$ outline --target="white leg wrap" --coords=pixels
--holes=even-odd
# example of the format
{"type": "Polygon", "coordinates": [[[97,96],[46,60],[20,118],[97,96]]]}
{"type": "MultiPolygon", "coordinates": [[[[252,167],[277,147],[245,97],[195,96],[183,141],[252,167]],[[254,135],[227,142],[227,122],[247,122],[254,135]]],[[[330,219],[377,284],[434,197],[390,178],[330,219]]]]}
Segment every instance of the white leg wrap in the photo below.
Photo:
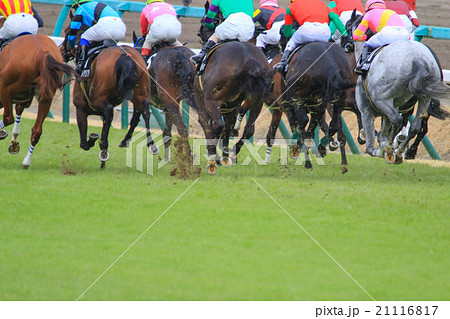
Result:
{"type": "Polygon", "coordinates": [[[266,153],[265,160],[266,163],[270,163],[271,161],[271,151],[272,147],[267,147],[266,153]]]}
{"type": "Polygon", "coordinates": [[[241,124],[243,117],[240,115],[238,115],[234,128],[235,130],[239,130],[241,126],[241,124]]]}
{"type": "Polygon", "coordinates": [[[3,120],[0,120],[0,129],[1,129],[5,128],[5,124],[4,126],[3,120]]]}
{"type": "Polygon", "coordinates": [[[34,150],[34,148],[31,144],[28,150],[27,154],[23,161],[22,165],[27,167],[30,166],[31,162],[31,156],[34,150]]]}
{"type": "Polygon", "coordinates": [[[12,132],[13,136],[16,137],[20,134],[20,122],[21,116],[17,115],[16,118],[12,132]]]}

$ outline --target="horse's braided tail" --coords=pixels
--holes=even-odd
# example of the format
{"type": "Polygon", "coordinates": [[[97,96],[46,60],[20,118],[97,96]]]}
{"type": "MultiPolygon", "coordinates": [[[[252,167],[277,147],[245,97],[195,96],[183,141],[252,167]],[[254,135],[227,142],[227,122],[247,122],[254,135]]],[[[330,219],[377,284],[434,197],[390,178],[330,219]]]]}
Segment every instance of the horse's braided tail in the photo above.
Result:
{"type": "Polygon", "coordinates": [[[272,93],[272,83],[274,71],[273,72],[269,70],[261,63],[255,60],[250,58],[247,62],[243,68],[241,72],[241,76],[247,77],[243,88],[245,93],[255,97],[259,97],[263,100],[267,99],[272,93]]]}
{"type": "Polygon", "coordinates": [[[61,62],[58,62],[50,53],[46,51],[41,51],[42,62],[41,67],[40,74],[37,80],[39,84],[38,98],[39,100],[52,98],[56,89],[62,89],[66,83],[72,80],[73,76],[75,76],[75,72],[73,68],[61,62]],[[65,74],[67,77],[66,81],[63,82],[62,74],[65,74]]]}
{"type": "Polygon", "coordinates": [[[115,66],[115,70],[117,81],[117,85],[119,93],[123,98],[128,100],[132,98],[132,92],[135,87],[139,81],[137,74],[137,66],[135,62],[132,57],[127,54],[122,54],[116,62],[115,66]]]}
{"type": "Polygon", "coordinates": [[[429,98],[430,97],[442,97],[447,95],[450,93],[450,89],[441,81],[440,75],[434,75],[432,70],[430,66],[423,60],[415,60],[412,64],[410,74],[404,77],[403,82],[409,92],[413,94],[417,97],[429,98]]]}
{"type": "Polygon", "coordinates": [[[175,52],[175,57],[174,61],[171,65],[173,71],[177,76],[180,86],[180,94],[181,98],[185,100],[192,108],[197,109],[194,93],[194,70],[192,65],[190,61],[183,53],[179,52],[175,52]]]}

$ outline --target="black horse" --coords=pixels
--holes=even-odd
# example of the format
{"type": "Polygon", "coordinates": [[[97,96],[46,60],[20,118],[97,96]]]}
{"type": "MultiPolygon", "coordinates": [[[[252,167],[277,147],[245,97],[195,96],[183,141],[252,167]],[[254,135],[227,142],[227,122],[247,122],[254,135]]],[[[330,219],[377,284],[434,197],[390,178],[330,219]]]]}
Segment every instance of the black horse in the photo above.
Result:
{"type": "Polygon", "coordinates": [[[305,154],[305,168],[312,168],[309,156],[308,149],[314,146],[314,129],[323,121],[327,107],[333,106],[332,118],[326,135],[330,143],[330,149],[335,150],[340,146],[342,165],[347,165],[345,150],[346,140],[342,128],[341,114],[346,104],[347,91],[354,86],[353,77],[350,63],[343,49],[336,44],[325,42],[311,42],[306,44],[293,54],[289,64],[289,68],[285,78],[285,86],[283,106],[287,114],[291,128],[297,128],[300,134],[298,144],[291,153],[296,151],[301,145],[305,154]],[[338,144],[333,139],[333,135],[338,132],[338,144]],[[311,121],[308,117],[307,113],[311,114],[311,121]],[[307,132],[306,127],[309,121],[310,122],[307,132]]]}
{"type": "MultiPolygon", "coordinates": [[[[194,96],[194,84],[193,86],[195,67],[189,59],[194,53],[188,47],[174,47],[165,42],[158,42],[152,48],[151,65],[147,68],[150,75],[150,83],[151,103],[158,108],[164,111],[166,120],[163,135],[163,139],[165,147],[165,159],[169,161],[169,151],[171,143],[172,132],[172,125],[174,122],[185,145],[184,149],[186,153],[190,155],[190,149],[188,139],[188,132],[180,113],[180,105],[184,99],[192,108],[196,109],[196,104],[194,96]]],[[[140,113],[138,109],[134,109],[132,118],[130,122],[130,127],[125,137],[118,147],[126,147],[139,121],[140,113]]],[[[134,39],[135,47],[141,49],[144,38],[137,39],[134,34],[134,39]]],[[[159,150],[157,149],[150,149],[153,154],[157,154],[159,150]]]]}
{"type": "MultiPolygon", "coordinates": [[[[207,148],[209,157],[207,169],[209,174],[216,174],[218,162],[227,167],[232,164],[229,158],[229,137],[237,116],[237,107],[246,99],[245,109],[251,111],[242,137],[235,146],[234,155],[238,154],[245,141],[252,137],[255,129],[254,124],[261,110],[263,102],[271,93],[273,72],[269,68],[267,61],[262,51],[253,44],[234,41],[228,41],[211,50],[206,67],[202,75],[196,76],[194,84],[196,100],[198,108],[199,121],[204,131],[208,144],[207,148]],[[216,152],[216,147],[219,137],[223,143],[223,156],[220,162],[216,152]]],[[[212,33],[204,27],[202,18],[202,25],[198,35],[205,42],[212,33]]],[[[209,7],[209,2],[205,6],[205,15],[209,7]]]]}

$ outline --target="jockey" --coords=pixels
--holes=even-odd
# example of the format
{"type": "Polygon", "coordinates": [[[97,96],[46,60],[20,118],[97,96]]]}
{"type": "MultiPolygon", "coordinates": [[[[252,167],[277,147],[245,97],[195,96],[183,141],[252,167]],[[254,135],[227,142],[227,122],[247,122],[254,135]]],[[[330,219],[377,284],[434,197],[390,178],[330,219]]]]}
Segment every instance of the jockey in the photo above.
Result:
{"type": "Polygon", "coordinates": [[[100,41],[109,40],[115,43],[124,38],[126,33],[126,27],[117,12],[107,5],[91,0],[72,0],[72,6],[76,11],[71,22],[68,37],[68,41],[70,48],[76,48],[78,44],[75,43],[79,32],[83,32],[81,35],[76,63],[77,70],[81,71],[85,62],[89,44],[94,41],[100,41]]]}
{"type": "Polygon", "coordinates": [[[39,15],[34,16],[34,11],[29,0],[2,0],[0,3],[0,14],[6,19],[0,30],[0,46],[9,39],[16,37],[20,34],[24,33],[37,34],[38,28],[41,23],[43,27],[43,22],[39,15]],[[37,17],[41,20],[39,24],[37,17]]]}
{"type": "Polygon", "coordinates": [[[404,23],[407,29],[410,33],[413,33],[415,29],[419,26],[419,21],[417,16],[414,10],[411,9],[406,2],[402,1],[385,1],[386,7],[388,9],[395,11],[400,17],[404,23]]]}
{"type": "Polygon", "coordinates": [[[140,19],[141,31],[144,37],[146,36],[142,49],[142,56],[147,61],[150,55],[150,50],[155,43],[165,41],[171,45],[182,46],[182,44],[177,40],[182,31],[182,25],[178,20],[176,11],[172,5],[163,1],[165,0],[147,0],[146,5],[141,13],[140,19]]]}
{"type": "Polygon", "coordinates": [[[273,68],[282,73],[288,62],[288,58],[291,52],[299,45],[304,43],[317,41],[322,42],[328,42],[331,35],[329,24],[330,20],[332,21],[341,33],[346,37],[347,33],[344,26],[336,13],[332,12],[321,0],[295,0],[295,2],[291,2],[286,11],[285,24],[283,31],[284,36],[291,38],[287,44],[280,63],[276,64],[273,68]],[[299,23],[300,27],[295,31],[293,30],[292,25],[294,20],[299,23]]]}
{"type": "MultiPolygon", "coordinates": [[[[363,15],[364,10],[362,5],[361,0],[334,0],[328,5],[334,13],[336,13],[343,24],[345,26],[350,19],[352,15],[353,10],[356,10],[356,15],[363,15]]],[[[332,38],[335,42],[339,40],[341,36],[341,32],[338,30],[332,34],[332,38]]]]}
{"type": "Polygon", "coordinates": [[[365,62],[373,49],[389,44],[395,41],[409,41],[410,35],[403,22],[396,12],[386,9],[386,6],[383,0],[367,0],[365,7],[365,13],[361,22],[353,34],[353,39],[356,41],[363,41],[367,40],[367,36],[365,33],[369,28],[375,33],[364,45],[360,60],[358,65],[355,69],[355,73],[361,76],[362,72],[361,67],[365,62]]]}
{"type": "Polygon", "coordinates": [[[253,15],[253,21],[258,23],[268,31],[260,34],[256,39],[256,46],[261,48],[264,52],[267,44],[272,45],[276,45],[279,43],[281,36],[280,31],[284,24],[285,13],[285,9],[278,7],[277,0],[260,0],[260,8],[255,11],[253,15]]]}
{"type": "Polygon", "coordinates": [[[204,57],[214,45],[220,41],[237,39],[241,42],[247,42],[253,37],[255,26],[252,19],[253,13],[253,0],[213,0],[211,4],[204,20],[204,23],[208,29],[212,30],[214,28],[213,21],[215,16],[220,12],[222,13],[225,19],[216,29],[214,34],[210,37],[200,53],[191,57],[191,61],[195,64],[200,63],[204,57]]]}

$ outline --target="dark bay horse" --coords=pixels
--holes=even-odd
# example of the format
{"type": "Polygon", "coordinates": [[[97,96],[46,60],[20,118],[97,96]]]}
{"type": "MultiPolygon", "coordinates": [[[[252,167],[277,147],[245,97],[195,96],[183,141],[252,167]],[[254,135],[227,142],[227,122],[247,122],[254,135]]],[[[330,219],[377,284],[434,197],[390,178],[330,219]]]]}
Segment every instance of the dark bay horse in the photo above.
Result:
{"type": "MultiPolygon", "coordinates": [[[[147,68],[150,75],[150,82],[151,104],[164,111],[166,120],[163,135],[163,139],[165,147],[165,158],[168,162],[172,133],[172,125],[174,122],[185,146],[184,150],[190,157],[190,149],[188,139],[188,132],[181,115],[181,104],[184,99],[190,106],[196,109],[193,84],[195,72],[195,68],[189,58],[194,55],[193,51],[186,47],[174,47],[164,42],[156,44],[152,49],[151,65],[147,68]]],[[[129,130],[118,147],[126,147],[129,140],[131,139],[133,132],[139,121],[140,114],[139,109],[134,109],[129,130]]],[[[138,39],[134,38],[135,47],[139,50],[141,46],[144,38],[138,39]]]]}
{"type": "MultiPolygon", "coordinates": [[[[120,104],[126,99],[132,101],[134,109],[136,109],[143,115],[147,131],[147,142],[150,152],[154,152],[155,146],[151,136],[149,127],[150,113],[150,100],[149,77],[145,62],[137,50],[128,46],[117,46],[104,49],[93,61],[89,79],[82,81],[76,81],[73,92],[73,102],[76,108],[77,120],[80,136],[80,148],[88,150],[95,145],[95,141],[99,138],[98,134],[90,134],[87,141],[87,116],[92,115],[98,115],[103,117],[103,125],[101,137],[99,157],[101,161],[101,168],[105,168],[105,162],[109,159],[108,144],[108,136],[113,116],[113,107],[120,104]]],[[[66,32],[66,39],[61,48],[67,60],[74,58],[68,47],[66,32]]]]}
{"type": "Polygon", "coordinates": [[[12,154],[17,154],[20,148],[17,139],[20,132],[20,119],[23,111],[30,106],[34,96],[38,97],[38,112],[36,120],[31,132],[31,143],[26,156],[22,164],[25,169],[31,165],[31,156],[41,136],[43,123],[49,112],[56,89],[62,89],[64,85],[63,80],[63,73],[70,80],[75,72],[72,68],[63,63],[63,59],[54,41],[43,35],[24,35],[15,39],[3,49],[0,55],[0,108],[4,107],[3,118],[0,123],[0,140],[7,137],[6,131],[1,130],[14,122],[12,105],[15,104],[16,115],[15,124],[12,132],[13,136],[8,150],[12,154]]]}
{"type": "MultiPolygon", "coordinates": [[[[207,142],[207,149],[209,158],[207,168],[208,174],[216,174],[218,162],[227,168],[232,163],[229,157],[230,153],[228,145],[231,131],[236,120],[238,107],[246,99],[245,109],[250,111],[242,138],[236,143],[233,156],[237,156],[244,143],[253,136],[255,128],[254,124],[261,110],[263,101],[270,96],[272,88],[272,78],[274,73],[269,67],[263,52],[253,44],[230,41],[222,44],[210,52],[208,62],[203,74],[195,77],[194,88],[200,123],[204,131],[207,142]],[[219,139],[223,142],[223,153],[221,161],[216,153],[216,147],[219,139]]],[[[203,18],[199,34],[203,42],[207,40],[211,33],[203,26],[203,18]]],[[[205,5],[205,15],[209,7],[205,5]]]]}
{"type": "Polygon", "coordinates": [[[326,136],[330,142],[330,149],[335,151],[340,145],[341,157],[341,164],[346,166],[347,162],[345,151],[346,140],[342,128],[341,114],[346,102],[347,92],[350,88],[354,87],[353,76],[349,60],[342,48],[335,44],[324,42],[309,42],[296,52],[290,61],[288,71],[285,78],[285,87],[283,105],[288,117],[291,128],[297,128],[300,134],[299,145],[303,145],[303,150],[305,154],[305,167],[311,168],[308,149],[314,145],[314,130],[323,120],[327,107],[333,105],[332,119],[326,136]],[[338,132],[338,143],[334,142],[333,135],[338,132]],[[310,121],[307,131],[304,129],[310,121]],[[311,116],[311,120],[307,117],[308,112],[311,116]]]}

